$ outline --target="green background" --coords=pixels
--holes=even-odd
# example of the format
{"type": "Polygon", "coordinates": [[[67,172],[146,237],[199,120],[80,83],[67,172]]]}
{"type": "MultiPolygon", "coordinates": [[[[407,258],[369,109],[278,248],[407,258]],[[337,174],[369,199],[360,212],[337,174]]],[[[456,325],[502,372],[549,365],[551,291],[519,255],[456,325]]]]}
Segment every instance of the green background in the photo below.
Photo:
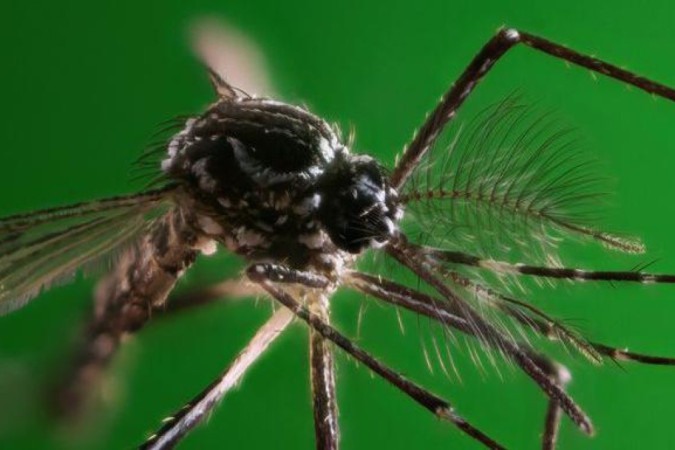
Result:
{"type": "MultiPolygon", "coordinates": [[[[107,2],[38,0],[30,2],[2,2],[0,9],[0,213],[4,214],[129,192],[140,186],[129,182],[129,165],[145,146],[158,123],[177,114],[198,112],[213,98],[208,83],[187,47],[185,29],[190,19],[203,14],[222,15],[250,35],[267,55],[274,81],[285,99],[304,102],[319,114],[357,132],[356,148],[390,162],[460,70],[501,24],[515,26],[602,57],[674,86],[675,82],[674,9],[671,1],[553,2],[509,1],[364,2],[257,1],[179,1],[107,2]]],[[[219,304],[151,324],[123,352],[114,365],[115,380],[107,385],[115,400],[92,417],[79,442],[53,429],[40,395],[63,366],[79,322],[87,310],[93,280],[82,280],[50,291],[20,311],[0,319],[0,448],[131,448],[224,368],[271,311],[267,302],[219,304]]],[[[657,258],[654,270],[675,272],[673,184],[675,105],[603,79],[594,80],[585,69],[568,68],[561,62],[519,47],[507,56],[469,100],[466,111],[481,109],[517,89],[541,105],[554,109],[581,133],[615,182],[616,201],[606,220],[612,228],[643,236],[650,251],[646,256],[630,258],[590,250],[566,251],[572,264],[623,269],[657,258]]],[[[511,448],[537,448],[545,406],[544,398],[520,372],[507,366],[476,371],[466,351],[455,357],[463,382],[428,371],[421,351],[429,325],[405,314],[405,335],[400,332],[394,312],[353,295],[341,294],[335,299],[335,320],[349,335],[357,335],[356,319],[361,302],[369,304],[358,341],[387,362],[451,401],[474,423],[511,448]]],[[[295,323],[204,425],[184,441],[181,448],[313,448],[305,327],[295,323]]],[[[675,369],[630,365],[597,367],[559,353],[575,375],[570,391],[595,420],[599,435],[588,440],[565,419],[560,448],[674,448],[675,369]]],[[[342,444],[345,449],[478,448],[452,426],[440,422],[389,386],[339,354],[338,373],[342,444]]],[[[547,310],[578,321],[593,339],[650,353],[675,354],[675,292],[671,286],[561,286],[538,297],[547,310]]],[[[184,280],[187,287],[202,284],[233,272],[230,259],[219,257],[200,265],[184,280]]]]}

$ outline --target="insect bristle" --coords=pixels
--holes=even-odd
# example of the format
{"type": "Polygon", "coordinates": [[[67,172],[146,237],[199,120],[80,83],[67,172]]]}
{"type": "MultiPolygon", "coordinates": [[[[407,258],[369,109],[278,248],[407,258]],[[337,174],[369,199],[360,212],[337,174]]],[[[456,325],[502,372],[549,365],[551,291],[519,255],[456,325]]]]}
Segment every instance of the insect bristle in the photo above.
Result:
{"type": "Polygon", "coordinates": [[[592,232],[591,224],[597,223],[607,198],[606,180],[597,176],[597,162],[581,149],[578,137],[574,130],[561,126],[558,117],[551,113],[541,113],[525,104],[516,96],[510,96],[503,101],[482,111],[474,121],[456,131],[448,130],[451,141],[447,147],[439,144],[431,149],[404,189],[402,197],[409,211],[426,231],[423,241],[452,246],[466,246],[486,254],[504,255],[514,252],[523,252],[531,259],[542,261],[556,253],[557,242],[563,236],[592,237],[606,243],[619,242],[606,233],[592,232]]]}

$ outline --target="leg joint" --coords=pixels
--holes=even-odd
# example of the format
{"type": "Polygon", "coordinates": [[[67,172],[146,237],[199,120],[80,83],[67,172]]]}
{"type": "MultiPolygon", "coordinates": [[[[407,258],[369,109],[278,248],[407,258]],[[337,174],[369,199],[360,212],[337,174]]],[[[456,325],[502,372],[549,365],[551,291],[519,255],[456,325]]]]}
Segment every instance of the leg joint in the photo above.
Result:
{"type": "Polygon", "coordinates": [[[246,274],[249,279],[254,282],[259,283],[263,281],[269,281],[279,283],[292,283],[301,285],[312,288],[324,288],[329,286],[330,282],[327,278],[322,275],[313,272],[296,270],[285,266],[275,264],[263,263],[252,264],[247,270],[246,274]]]}

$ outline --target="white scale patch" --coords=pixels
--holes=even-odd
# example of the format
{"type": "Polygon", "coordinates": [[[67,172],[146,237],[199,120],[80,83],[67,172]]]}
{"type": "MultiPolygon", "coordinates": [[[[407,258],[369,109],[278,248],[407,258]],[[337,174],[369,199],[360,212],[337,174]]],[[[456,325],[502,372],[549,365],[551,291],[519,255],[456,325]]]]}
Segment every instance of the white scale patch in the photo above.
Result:
{"type": "Polygon", "coordinates": [[[282,225],[287,222],[288,218],[288,215],[282,215],[275,221],[275,225],[279,226],[282,225]]]}
{"type": "Polygon", "coordinates": [[[326,241],[326,237],[323,232],[319,231],[309,234],[303,234],[298,237],[298,241],[310,249],[319,249],[323,247],[326,241]]]}
{"type": "Polygon", "coordinates": [[[256,248],[266,247],[270,244],[265,237],[261,234],[257,232],[244,227],[239,227],[235,232],[237,242],[239,245],[239,247],[256,248]]]}
{"type": "Polygon", "coordinates": [[[507,263],[499,261],[491,260],[482,260],[479,264],[480,267],[501,273],[512,273],[517,274],[518,270],[517,266],[507,263]]]}
{"type": "Polygon", "coordinates": [[[264,222],[260,221],[256,221],[254,224],[256,227],[266,232],[271,233],[275,230],[268,224],[264,222]]]}
{"type": "Polygon", "coordinates": [[[580,269],[575,269],[574,272],[574,277],[581,280],[585,280],[587,279],[589,274],[587,271],[580,269]]]}
{"type": "Polygon", "coordinates": [[[217,249],[217,242],[211,238],[202,236],[197,241],[193,246],[194,249],[198,251],[202,254],[207,256],[216,253],[217,249]]]}
{"type": "Polygon", "coordinates": [[[320,194],[314,193],[313,195],[304,199],[301,203],[292,209],[297,214],[301,216],[307,216],[312,212],[317,210],[321,203],[322,199],[320,194]]]}
{"type": "Polygon", "coordinates": [[[339,252],[334,254],[321,254],[317,256],[318,261],[320,261],[321,265],[325,267],[330,267],[337,279],[342,279],[345,275],[345,271],[353,264],[355,260],[354,256],[343,252],[339,252]]]}
{"type": "Polygon", "coordinates": [[[197,217],[197,221],[200,227],[206,234],[211,235],[221,235],[224,231],[221,225],[211,218],[207,216],[201,215],[197,217]]]}
{"type": "Polygon", "coordinates": [[[175,160],[184,144],[185,137],[191,132],[196,122],[196,118],[190,118],[186,120],[184,129],[172,138],[167,147],[167,153],[168,157],[161,162],[161,168],[164,172],[168,172],[173,167],[175,160]]]}
{"type": "Polygon", "coordinates": [[[568,384],[571,381],[572,377],[571,372],[565,367],[561,365],[558,365],[558,376],[562,385],[568,384]]]}
{"type": "Polygon", "coordinates": [[[192,167],[192,172],[197,178],[200,189],[201,189],[207,192],[215,192],[218,183],[208,172],[206,169],[209,157],[204,157],[195,162],[192,167]]]}
{"type": "Polygon", "coordinates": [[[506,29],[505,32],[506,37],[513,41],[517,41],[520,39],[520,35],[518,31],[514,29],[506,29]]]}
{"type": "Polygon", "coordinates": [[[383,220],[387,227],[387,231],[389,236],[393,236],[398,230],[397,226],[396,225],[392,220],[385,216],[383,220]]]}
{"type": "Polygon", "coordinates": [[[326,139],[322,137],[319,144],[319,149],[321,152],[323,157],[326,161],[330,161],[334,158],[335,154],[335,149],[338,144],[336,137],[332,136],[332,142],[330,142],[326,139]]]}
{"type": "Polygon", "coordinates": [[[642,283],[647,284],[652,284],[657,282],[657,280],[656,276],[652,275],[643,275],[641,281],[642,283]]]}

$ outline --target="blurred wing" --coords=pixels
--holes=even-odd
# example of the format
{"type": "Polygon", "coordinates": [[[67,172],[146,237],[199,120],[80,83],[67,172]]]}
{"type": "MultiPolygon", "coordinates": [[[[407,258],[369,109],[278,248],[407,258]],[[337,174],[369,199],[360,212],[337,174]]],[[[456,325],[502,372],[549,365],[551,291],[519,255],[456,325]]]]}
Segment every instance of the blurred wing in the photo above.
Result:
{"type": "Polygon", "coordinates": [[[269,80],[265,61],[260,50],[245,34],[222,20],[207,17],[195,21],[191,29],[191,39],[194,51],[209,70],[213,85],[220,97],[238,97],[237,89],[253,96],[263,96],[270,97],[274,94],[269,80]]]}
{"type": "Polygon", "coordinates": [[[154,218],[171,205],[169,187],[160,190],[23,214],[0,219],[0,315],[19,308],[52,284],[66,280],[74,275],[79,268],[93,264],[116,254],[148,230],[154,218]]]}
{"type": "MultiPolygon", "coordinates": [[[[194,52],[207,69],[214,89],[220,99],[230,99],[254,96],[274,97],[274,93],[268,78],[265,62],[257,46],[242,33],[222,20],[207,17],[194,21],[190,29],[190,40],[194,52]]],[[[155,186],[166,181],[165,177],[157,171],[166,154],[168,142],[173,136],[186,126],[186,120],[192,120],[190,116],[179,116],[164,123],[155,135],[156,139],[137,160],[133,169],[134,179],[146,179],[150,182],[147,186],[155,186]]]]}

